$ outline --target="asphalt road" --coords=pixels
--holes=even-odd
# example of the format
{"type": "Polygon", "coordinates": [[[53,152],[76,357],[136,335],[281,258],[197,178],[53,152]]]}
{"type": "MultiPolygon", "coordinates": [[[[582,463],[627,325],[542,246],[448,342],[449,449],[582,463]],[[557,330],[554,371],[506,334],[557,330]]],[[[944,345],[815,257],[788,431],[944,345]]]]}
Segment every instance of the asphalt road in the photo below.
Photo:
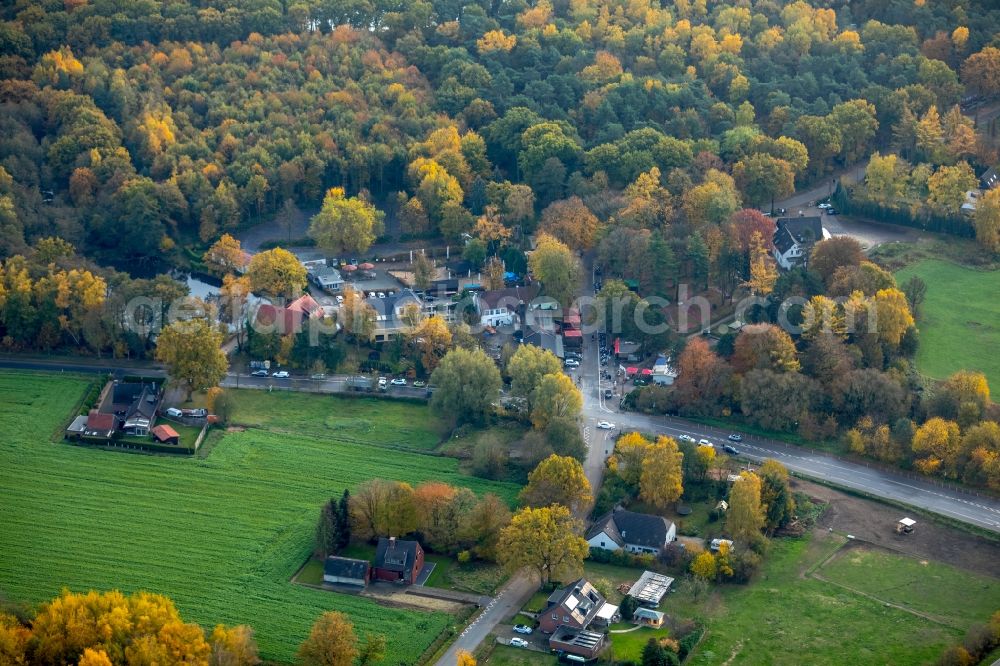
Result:
{"type": "Polygon", "coordinates": [[[510,617],[526,603],[538,588],[538,582],[529,572],[522,571],[512,577],[486,608],[467,625],[445,654],[436,662],[436,666],[456,666],[459,651],[473,652],[498,624],[510,617]]]}

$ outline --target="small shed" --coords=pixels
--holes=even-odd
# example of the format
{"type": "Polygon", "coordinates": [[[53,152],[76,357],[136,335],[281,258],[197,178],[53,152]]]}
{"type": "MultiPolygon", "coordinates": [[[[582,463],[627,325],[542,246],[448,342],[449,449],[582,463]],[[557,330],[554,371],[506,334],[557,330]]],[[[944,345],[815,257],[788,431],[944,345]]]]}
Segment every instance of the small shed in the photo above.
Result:
{"type": "Polygon", "coordinates": [[[157,442],[162,443],[177,445],[179,444],[179,435],[171,426],[164,424],[155,426],[150,432],[157,442]]]}
{"type": "Polygon", "coordinates": [[[79,438],[86,431],[88,419],[87,415],[81,415],[76,417],[70,425],[66,429],[65,434],[65,438],[70,439],[79,438]]]}
{"type": "Polygon", "coordinates": [[[896,533],[903,533],[907,534],[912,533],[915,525],[916,521],[907,517],[905,517],[900,519],[897,523],[896,528],[896,533]]]}
{"type": "Polygon", "coordinates": [[[328,556],[324,564],[324,572],[323,579],[325,583],[347,585],[353,585],[363,587],[367,586],[370,576],[370,566],[368,561],[358,559],[335,556],[328,556]]]}
{"type": "Polygon", "coordinates": [[[663,612],[648,608],[640,607],[635,610],[633,614],[633,619],[635,623],[641,626],[646,626],[654,628],[661,628],[664,622],[665,616],[663,612]]]}

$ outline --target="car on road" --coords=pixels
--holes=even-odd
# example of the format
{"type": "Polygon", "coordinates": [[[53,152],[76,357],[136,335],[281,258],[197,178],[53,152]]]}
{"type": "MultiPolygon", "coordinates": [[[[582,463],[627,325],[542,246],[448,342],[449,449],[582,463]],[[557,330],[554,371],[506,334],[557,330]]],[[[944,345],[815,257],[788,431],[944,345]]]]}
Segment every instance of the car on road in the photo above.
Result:
{"type": "Polygon", "coordinates": [[[832,216],[838,215],[839,214],[837,210],[832,208],[830,208],[826,210],[826,214],[832,216]]]}
{"type": "Polygon", "coordinates": [[[421,380],[418,380],[413,383],[414,387],[418,388],[422,388],[426,386],[425,382],[421,380]]]}
{"type": "Polygon", "coordinates": [[[393,378],[390,383],[394,386],[406,386],[408,381],[404,378],[393,378]]]}
{"type": "Polygon", "coordinates": [[[698,441],[699,446],[712,446],[714,447],[713,443],[707,439],[703,438],[698,441]]]}
{"type": "Polygon", "coordinates": [[[832,204],[831,204],[827,202],[825,202],[817,204],[817,208],[824,210],[832,208],[832,204]]]}
{"type": "Polygon", "coordinates": [[[281,379],[290,377],[290,373],[287,371],[278,371],[273,374],[273,378],[277,378],[281,379]]]}
{"type": "Polygon", "coordinates": [[[325,373],[315,373],[310,376],[311,379],[316,380],[325,380],[326,378],[327,377],[325,373]]]}
{"type": "Polygon", "coordinates": [[[604,390],[604,398],[606,399],[610,399],[613,397],[613,393],[612,389],[608,388],[604,390]]]}
{"type": "Polygon", "coordinates": [[[253,377],[265,377],[269,376],[269,372],[264,369],[260,369],[252,372],[251,375],[253,377]]]}
{"type": "Polygon", "coordinates": [[[726,444],[723,448],[724,452],[731,455],[738,455],[739,451],[731,445],[726,444]]]}
{"type": "Polygon", "coordinates": [[[513,647],[526,648],[530,645],[526,640],[519,638],[515,637],[510,640],[509,645],[513,647]]]}
{"type": "Polygon", "coordinates": [[[513,626],[513,631],[517,633],[524,634],[528,635],[533,633],[533,629],[526,625],[521,624],[517,624],[513,626]]]}
{"type": "Polygon", "coordinates": [[[696,442],[695,438],[689,435],[685,434],[681,434],[678,438],[679,440],[692,443],[696,442]]]}
{"type": "Polygon", "coordinates": [[[564,366],[568,368],[580,368],[580,362],[574,359],[568,359],[564,361],[564,366]]]}
{"type": "Polygon", "coordinates": [[[735,442],[739,442],[743,439],[741,435],[736,433],[732,433],[728,437],[729,440],[735,442]]]}
{"type": "Polygon", "coordinates": [[[600,421],[596,424],[598,429],[604,429],[611,430],[615,428],[615,424],[608,421],[600,421]]]}

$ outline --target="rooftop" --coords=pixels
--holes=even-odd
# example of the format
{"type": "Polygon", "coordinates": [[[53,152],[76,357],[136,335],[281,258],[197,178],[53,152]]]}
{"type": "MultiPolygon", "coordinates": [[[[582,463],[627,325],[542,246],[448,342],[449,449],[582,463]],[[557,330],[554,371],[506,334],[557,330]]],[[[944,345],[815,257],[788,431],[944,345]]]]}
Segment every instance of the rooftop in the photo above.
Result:
{"type": "Polygon", "coordinates": [[[631,596],[641,603],[657,606],[667,592],[674,581],[673,578],[647,570],[642,575],[630,589],[627,595],[631,596]]]}

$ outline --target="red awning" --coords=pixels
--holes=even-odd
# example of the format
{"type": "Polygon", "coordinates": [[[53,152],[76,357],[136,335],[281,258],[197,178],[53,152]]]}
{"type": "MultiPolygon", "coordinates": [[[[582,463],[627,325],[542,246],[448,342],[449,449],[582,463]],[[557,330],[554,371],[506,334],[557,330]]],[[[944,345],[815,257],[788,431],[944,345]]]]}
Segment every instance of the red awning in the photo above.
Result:
{"type": "Polygon", "coordinates": [[[652,375],[653,371],[649,368],[645,368],[641,370],[641,374],[645,376],[652,375]]]}
{"type": "Polygon", "coordinates": [[[580,330],[572,329],[568,329],[563,332],[564,337],[573,338],[577,338],[582,337],[582,333],[580,330]]]}
{"type": "Polygon", "coordinates": [[[620,346],[620,341],[617,337],[614,342],[614,351],[615,355],[619,354],[620,346]]]}
{"type": "Polygon", "coordinates": [[[626,374],[629,375],[633,375],[639,372],[637,367],[627,367],[626,370],[626,374]]]}

